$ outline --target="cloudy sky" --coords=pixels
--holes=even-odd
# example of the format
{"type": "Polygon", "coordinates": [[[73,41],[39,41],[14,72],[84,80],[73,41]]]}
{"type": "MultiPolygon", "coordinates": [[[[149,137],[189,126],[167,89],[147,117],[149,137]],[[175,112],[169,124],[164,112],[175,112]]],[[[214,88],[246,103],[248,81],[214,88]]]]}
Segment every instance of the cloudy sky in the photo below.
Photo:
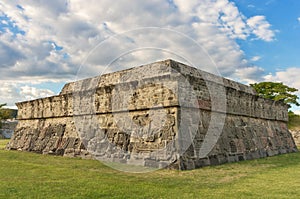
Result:
{"type": "MultiPolygon", "coordinates": [[[[170,58],[185,62],[198,68],[224,76],[246,84],[262,81],[278,81],[299,89],[300,85],[300,47],[300,1],[296,0],[197,0],[149,0],[145,1],[131,0],[120,0],[116,1],[102,0],[29,0],[25,1],[11,0],[1,0],[0,5],[0,72],[1,76],[0,85],[0,103],[7,103],[11,107],[18,101],[33,99],[57,94],[65,83],[79,79],[121,69],[170,58]]],[[[292,110],[300,110],[294,106],[292,110]]]]}

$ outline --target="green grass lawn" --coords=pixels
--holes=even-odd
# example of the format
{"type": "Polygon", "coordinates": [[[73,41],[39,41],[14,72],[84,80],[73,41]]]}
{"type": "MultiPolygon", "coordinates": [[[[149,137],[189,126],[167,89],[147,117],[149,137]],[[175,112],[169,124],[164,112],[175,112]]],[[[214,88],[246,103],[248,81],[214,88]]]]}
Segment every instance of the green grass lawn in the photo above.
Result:
{"type": "Polygon", "coordinates": [[[0,198],[82,198],[198,198],[300,198],[300,153],[296,153],[261,159],[198,169],[190,171],[160,170],[153,172],[138,174],[121,172],[112,169],[95,160],[85,160],[74,158],[68,158],[14,151],[7,151],[3,149],[8,140],[0,140],[0,198]]]}

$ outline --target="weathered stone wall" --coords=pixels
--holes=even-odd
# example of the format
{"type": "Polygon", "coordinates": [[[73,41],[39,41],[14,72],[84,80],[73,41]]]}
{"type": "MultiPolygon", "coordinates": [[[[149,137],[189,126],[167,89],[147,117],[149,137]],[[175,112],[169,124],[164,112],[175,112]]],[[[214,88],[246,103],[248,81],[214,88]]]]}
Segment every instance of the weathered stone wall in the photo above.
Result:
{"type": "Polygon", "coordinates": [[[180,169],[191,169],[203,166],[263,157],[297,151],[295,144],[287,128],[287,107],[281,103],[259,98],[250,87],[207,73],[171,60],[167,60],[110,74],[66,84],[60,95],[36,100],[18,103],[18,116],[19,122],[13,137],[8,145],[9,149],[25,150],[41,153],[69,156],[93,157],[101,160],[110,161],[161,168],[167,166],[180,169]]]}
{"type": "Polygon", "coordinates": [[[176,161],[176,154],[169,154],[165,149],[170,142],[175,140],[176,133],[176,118],[178,103],[175,93],[177,88],[177,84],[174,78],[169,75],[170,68],[167,66],[160,66],[158,63],[153,66],[157,74],[147,72],[142,79],[131,78],[136,74],[144,73],[144,69],[140,68],[128,74],[120,76],[119,73],[124,73],[123,71],[102,76],[98,79],[89,79],[68,84],[63,89],[60,95],[36,100],[18,103],[19,113],[18,117],[20,121],[14,136],[8,146],[11,149],[32,151],[45,154],[54,154],[68,156],[95,157],[101,159],[142,165],[151,166],[153,161],[150,157],[154,157],[157,163],[157,150],[160,150],[160,159],[156,166],[162,167],[167,165],[172,161],[176,161]],[[157,118],[153,120],[150,115],[160,115],[164,118],[157,118]],[[128,96],[128,100],[124,100],[124,96],[128,96]],[[169,74],[164,74],[166,70],[169,74]],[[167,120],[162,123],[162,119],[167,120]],[[128,95],[131,90],[133,92],[128,95]]]}
{"type": "MultiPolygon", "coordinates": [[[[199,151],[201,151],[201,145],[202,145],[207,132],[205,130],[197,132],[193,143],[190,147],[181,157],[181,169],[193,169],[201,166],[222,164],[223,163],[254,159],[288,153],[297,151],[294,141],[286,126],[286,122],[244,116],[227,114],[221,136],[213,148],[206,157],[199,157],[199,151]]],[[[209,125],[206,119],[203,119],[199,129],[203,129],[209,125]]],[[[207,117],[211,113],[208,111],[202,111],[203,118],[207,117]]]]}
{"type": "MultiPolygon", "coordinates": [[[[287,111],[288,107],[282,103],[258,97],[252,88],[224,78],[221,81],[212,75],[184,65],[176,62],[174,68],[182,74],[189,82],[197,96],[198,104],[200,111],[200,120],[198,130],[194,137],[193,141],[189,148],[181,155],[179,168],[184,169],[192,169],[207,165],[213,165],[244,160],[260,158],[297,151],[293,138],[287,128],[288,115],[287,111]],[[205,157],[200,156],[203,149],[203,143],[206,139],[210,123],[216,123],[221,122],[224,118],[224,125],[214,125],[215,130],[212,130],[212,134],[223,131],[213,139],[218,140],[213,147],[205,157]],[[218,108],[219,103],[223,102],[219,100],[215,101],[211,98],[216,96],[221,98],[225,97],[223,104],[226,104],[226,108],[218,108]],[[217,108],[212,110],[213,102],[217,108]],[[217,121],[213,121],[212,113],[217,121]],[[220,93],[220,95],[214,95],[212,93],[220,93]],[[221,94],[226,92],[226,96],[221,94]]],[[[196,106],[181,106],[179,111],[189,112],[185,109],[192,109],[196,106]]]]}

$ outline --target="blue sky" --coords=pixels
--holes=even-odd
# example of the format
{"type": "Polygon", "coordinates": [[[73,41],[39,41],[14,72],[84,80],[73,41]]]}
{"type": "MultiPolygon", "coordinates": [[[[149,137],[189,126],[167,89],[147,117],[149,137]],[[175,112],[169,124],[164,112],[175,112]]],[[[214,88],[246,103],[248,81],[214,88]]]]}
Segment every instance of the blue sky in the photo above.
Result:
{"type": "MultiPolygon", "coordinates": [[[[12,108],[15,102],[53,95],[58,93],[65,83],[78,79],[169,58],[188,62],[201,69],[218,73],[224,76],[246,84],[262,81],[273,81],[282,82],[290,86],[300,89],[300,64],[299,51],[300,42],[298,38],[300,34],[300,0],[268,0],[264,1],[254,0],[165,0],[137,1],[119,0],[117,4],[107,0],[91,0],[87,1],[71,0],[34,1],[5,0],[0,3],[0,62],[1,86],[0,91],[8,94],[0,97],[0,102],[6,102],[12,108]],[[155,27],[153,30],[147,27],[155,27]]],[[[293,110],[300,112],[299,108],[293,106],[293,110]]]]}
{"type": "Polygon", "coordinates": [[[241,47],[249,57],[258,55],[262,58],[255,63],[264,68],[268,72],[274,72],[274,70],[281,70],[293,66],[299,66],[300,61],[299,54],[300,38],[299,40],[300,30],[300,23],[299,19],[300,13],[300,2],[296,0],[279,1],[274,0],[264,1],[254,0],[236,0],[235,2],[241,12],[243,12],[245,16],[264,15],[272,26],[272,28],[275,32],[276,36],[274,41],[268,43],[258,40],[241,42],[241,47]]]}

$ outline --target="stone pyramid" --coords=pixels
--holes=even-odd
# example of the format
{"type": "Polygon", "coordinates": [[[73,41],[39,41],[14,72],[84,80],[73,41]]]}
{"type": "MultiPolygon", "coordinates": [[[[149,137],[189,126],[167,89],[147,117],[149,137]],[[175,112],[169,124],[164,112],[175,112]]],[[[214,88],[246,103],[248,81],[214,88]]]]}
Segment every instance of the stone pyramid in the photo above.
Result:
{"type": "Polygon", "coordinates": [[[294,141],[287,127],[288,115],[287,106],[283,103],[265,99],[258,97],[252,88],[247,86],[197,69],[172,60],[166,60],[153,63],[66,84],[59,95],[50,97],[17,103],[19,123],[11,140],[7,146],[8,149],[30,151],[45,154],[50,154],[77,157],[88,157],[111,162],[157,168],[193,169],[208,165],[215,165],[224,163],[265,157],[297,151],[294,141]]]}

